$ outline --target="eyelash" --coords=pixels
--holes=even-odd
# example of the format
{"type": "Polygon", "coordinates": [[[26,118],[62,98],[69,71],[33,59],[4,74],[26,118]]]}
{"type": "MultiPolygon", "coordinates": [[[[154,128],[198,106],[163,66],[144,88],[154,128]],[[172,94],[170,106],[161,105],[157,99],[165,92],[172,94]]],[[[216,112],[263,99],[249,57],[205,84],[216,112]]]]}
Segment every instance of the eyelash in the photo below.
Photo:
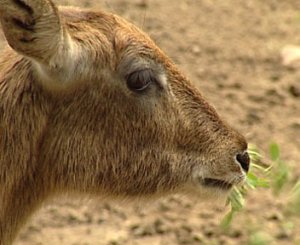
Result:
{"type": "Polygon", "coordinates": [[[126,77],[127,87],[131,90],[135,92],[140,92],[138,93],[145,91],[152,83],[156,81],[156,79],[153,73],[153,70],[149,69],[145,69],[143,70],[139,70],[131,73],[126,77]]]}

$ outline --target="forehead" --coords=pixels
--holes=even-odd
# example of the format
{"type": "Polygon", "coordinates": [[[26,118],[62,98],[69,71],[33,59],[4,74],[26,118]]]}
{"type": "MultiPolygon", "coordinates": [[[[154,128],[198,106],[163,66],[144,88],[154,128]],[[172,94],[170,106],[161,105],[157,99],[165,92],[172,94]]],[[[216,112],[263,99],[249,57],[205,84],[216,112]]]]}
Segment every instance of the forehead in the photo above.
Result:
{"type": "Polygon", "coordinates": [[[137,52],[141,52],[149,50],[154,50],[157,48],[149,36],[143,32],[138,28],[134,25],[128,22],[122,18],[114,14],[103,11],[95,11],[85,10],[74,7],[61,7],[59,8],[63,21],[72,29],[76,29],[76,31],[83,31],[90,34],[92,38],[92,36],[97,34],[96,30],[103,35],[100,36],[105,36],[107,40],[112,42],[115,47],[116,51],[126,50],[133,46],[137,52]]]}

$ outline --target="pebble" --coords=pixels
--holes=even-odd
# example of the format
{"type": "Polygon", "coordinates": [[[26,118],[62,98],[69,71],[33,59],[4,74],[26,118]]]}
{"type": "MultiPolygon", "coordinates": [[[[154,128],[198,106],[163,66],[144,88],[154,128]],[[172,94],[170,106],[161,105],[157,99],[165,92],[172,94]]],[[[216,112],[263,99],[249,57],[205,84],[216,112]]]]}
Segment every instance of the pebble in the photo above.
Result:
{"type": "Polygon", "coordinates": [[[261,118],[257,113],[253,112],[249,111],[251,112],[248,112],[246,120],[250,123],[254,123],[262,121],[261,120],[261,118]]]}
{"type": "Polygon", "coordinates": [[[289,88],[289,90],[290,94],[294,97],[298,97],[296,98],[300,97],[300,85],[296,86],[298,85],[291,85],[289,88]]]}
{"type": "Polygon", "coordinates": [[[197,55],[198,54],[199,54],[201,50],[199,46],[197,45],[193,45],[192,48],[192,53],[197,55]]]}
{"type": "Polygon", "coordinates": [[[286,45],[281,51],[281,56],[283,65],[288,67],[292,67],[297,66],[300,64],[300,48],[299,46],[291,45],[286,45]]]}
{"type": "Polygon", "coordinates": [[[160,219],[156,219],[158,220],[155,220],[154,225],[155,232],[158,234],[163,234],[168,232],[169,230],[170,232],[170,229],[164,220],[160,219]]]}
{"type": "Polygon", "coordinates": [[[148,0],[136,0],[135,5],[141,8],[147,8],[149,4],[148,5],[148,0]]]}
{"type": "Polygon", "coordinates": [[[283,220],[283,216],[280,212],[276,211],[275,211],[271,213],[267,216],[268,221],[269,220],[276,221],[281,221],[283,220]]]}
{"type": "Polygon", "coordinates": [[[193,235],[192,236],[194,241],[201,242],[203,242],[205,239],[202,233],[200,232],[193,232],[193,235]]]}
{"type": "Polygon", "coordinates": [[[293,121],[290,125],[293,129],[295,129],[299,130],[300,128],[300,120],[297,120],[293,121]]]}
{"type": "Polygon", "coordinates": [[[231,229],[228,234],[229,237],[234,238],[240,238],[243,234],[241,230],[235,229],[231,229]]]}

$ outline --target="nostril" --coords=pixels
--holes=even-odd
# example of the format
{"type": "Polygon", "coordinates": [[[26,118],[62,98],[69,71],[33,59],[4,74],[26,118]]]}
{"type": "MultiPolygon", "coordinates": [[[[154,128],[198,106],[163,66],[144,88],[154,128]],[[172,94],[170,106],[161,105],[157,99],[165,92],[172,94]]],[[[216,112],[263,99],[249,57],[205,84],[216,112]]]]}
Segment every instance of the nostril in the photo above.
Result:
{"type": "Polygon", "coordinates": [[[241,167],[247,172],[248,172],[250,164],[250,158],[248,153],[246,152],[242,154],[237,154],[236,156],[236,160],[240,163],[241,167]]]}

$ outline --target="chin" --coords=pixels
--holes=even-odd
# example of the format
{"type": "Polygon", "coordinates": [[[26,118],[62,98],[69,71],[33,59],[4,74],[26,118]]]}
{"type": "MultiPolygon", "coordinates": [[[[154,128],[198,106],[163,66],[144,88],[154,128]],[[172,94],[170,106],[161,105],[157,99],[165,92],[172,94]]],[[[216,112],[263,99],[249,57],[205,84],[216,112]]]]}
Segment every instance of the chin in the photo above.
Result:
{"type": "Polygon", "coordinates": [[[225,205],[228,196],[232,189],[233,185],[228,186],[220,185],[222,186],[215,185],[211,185],[211,183],[209,180],[210,185],[197,184],[196,186],[194,182],[193,184],[186,186],[187,187],[183,189],[183,194],[196,202],[205,202],[216,203],[220,205],[225,205]]]}

